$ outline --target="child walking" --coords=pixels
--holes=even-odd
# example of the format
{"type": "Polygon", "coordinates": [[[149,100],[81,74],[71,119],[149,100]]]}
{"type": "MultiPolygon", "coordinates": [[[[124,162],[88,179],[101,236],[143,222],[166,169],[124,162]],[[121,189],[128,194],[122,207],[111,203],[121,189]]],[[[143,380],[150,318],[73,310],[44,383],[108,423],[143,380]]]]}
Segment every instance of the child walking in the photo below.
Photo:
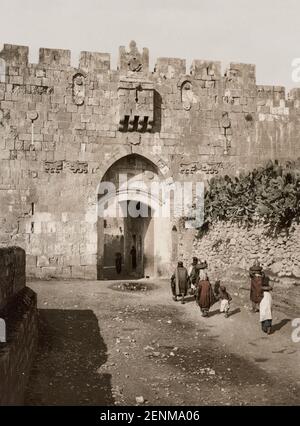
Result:
{"type": "Polygon", "coordinates": [[[229,315],[230,303],[232,301],[232,297],[230,295],[227,291],[225,286],[220,286],[219,289],[218,293],[220,302],[220,313],[224,313],[225,318],[228,318],[229,315]]]}
{"type": "Polygon", "coordinates": [[[262,330],[264,333],[271,334],[272,330],[272,297],[271,293],[272,287],[270,286],[264,286],[263,289],[263,298],[260,304],[259,311],[260,309],[260,319],[262,330]]]}

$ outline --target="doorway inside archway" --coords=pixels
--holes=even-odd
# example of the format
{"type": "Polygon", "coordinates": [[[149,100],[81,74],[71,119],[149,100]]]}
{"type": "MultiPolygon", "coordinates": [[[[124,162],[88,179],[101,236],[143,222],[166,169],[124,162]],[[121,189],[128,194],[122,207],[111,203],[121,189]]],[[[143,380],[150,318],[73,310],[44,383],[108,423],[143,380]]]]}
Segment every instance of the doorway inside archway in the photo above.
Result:
{"type": "Polygon", "coordinates": [[[148,276],[153,276],[154,272],[154,220],[152,217],[152,208],[142,203],[132,200],[119,202],[123,212],[127,210],[130,203],[136,203],[136,209],[148,213],[147,217],[143,217],[140,213],[137,217],[106,218],[104,225],[104,247],[103,266],[104,278],[108,279],[121,278],[140,278],[148,276]]]}

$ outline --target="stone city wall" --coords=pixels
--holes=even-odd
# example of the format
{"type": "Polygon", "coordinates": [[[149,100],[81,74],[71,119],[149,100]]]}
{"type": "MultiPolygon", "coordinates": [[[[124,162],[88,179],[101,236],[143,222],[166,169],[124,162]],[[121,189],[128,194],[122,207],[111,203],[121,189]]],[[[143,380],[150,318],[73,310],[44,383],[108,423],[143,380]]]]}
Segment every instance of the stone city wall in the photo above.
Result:
{"type": "MultiPolygon", "coordinates": [[[[283,87],[257,86],[254,65],[231,63],[227,71],[222,74],[220,62],[194,60],[189,71],[183,58],[158,58],[154,70],[149,70],[149,53],[146,48],[140,52],[133,41],[128,49],[120,48],[118,70],[110,69],[110,54],[103,53],[81,52],[78,68],[70,65],[71,52],[67,50],[41,48],[37,65],[28,62],[28,47],[5,44],[0,56],[5,72],[0,81],[0,242],[2,246],[14,244],[23,247],[27,254],[27,274],[33,276],[96,279],[99,249],[97,213],[97,187],[108,168],[117,160],[133,153],[140,155],[151,161],[162,175],[181,181],[207,181],[213,176],[226,173],[237,174],[241,171],[252,168],[268,159],[286,160],[300,157],[300,146],[298,139],[300,128],[300,89],[293,90],[287,97],[283,87]]],[[[172,220],[167,231],[172,233],[172,220]]]]}

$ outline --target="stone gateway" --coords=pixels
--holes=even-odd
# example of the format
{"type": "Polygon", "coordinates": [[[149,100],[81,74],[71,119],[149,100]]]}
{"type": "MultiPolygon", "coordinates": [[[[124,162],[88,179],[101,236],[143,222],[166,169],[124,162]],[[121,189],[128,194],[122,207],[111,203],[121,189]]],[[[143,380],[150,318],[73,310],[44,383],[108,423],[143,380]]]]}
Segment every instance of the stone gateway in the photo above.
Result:
{"type": "Polygon", "coordinates": [[[220,62],[194,60],[188,73],[184,58],[158,58],[154,70],[149,70],[149,53],[147,49],[139,50],[135,42],[131,42],[129,48],[121,47],[119,51],[119,64],[116,71],[110,68],[110,55],[106,53],[81,52],[78,68],[70,65],[70,50],[40,48],[38,64],[28,63],[28,47],[5,44],[1,52],[0,109],[0,240],[1,246],[16,245],[24,248],[27,254],[27,274],[31,276],[93,279],[115,277],[115,254],[122,253],[122,274],[130,276],[164,276],[169,274],[193,231],[182,230],[175,217],[161,218],[155,216],[157,202],[147,198],[149,182],[206,182],[213,176],[220,174],[237,174],[261,164],[270,159],[286,160],[300,157],[300,89],[294,89],[286,96],[284,87],[256,85],[255,65],[231,63],[227,71],[222,74],[220,62]],[[118,188],[115,199],[108,201],[111,205],[118,204],[121,209],[131,201],[135,201],[137,209],[150,211],[148,217],[99,218],[97,209],[100,195],[98,189],[101,182],[115,183],[118,174],[126,173],[130,179],[145,182],[145,188],[138,197],[118,188]],[[134,245],[136,252],[136,267],[132,268],[130,253],[134,245]]]}

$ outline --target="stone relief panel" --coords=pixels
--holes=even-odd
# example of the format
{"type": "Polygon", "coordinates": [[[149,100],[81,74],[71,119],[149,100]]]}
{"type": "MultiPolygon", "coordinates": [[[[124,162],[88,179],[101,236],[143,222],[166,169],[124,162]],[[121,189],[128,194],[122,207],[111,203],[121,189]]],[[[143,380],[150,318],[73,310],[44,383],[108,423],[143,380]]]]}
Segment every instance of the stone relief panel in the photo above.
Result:
{"type": "Polygon", "coordinates": [[[78,73],[73,76],[73,83],[72,87],[73,89],[73,100],[75,104],[79,106],[84,104],[85,96],[85,77],[82,73],[78,73]]]}
{"type": "Polygon", "coordinates": [[[56,161],[48,161],[46,162],[45,163],[45,172],[49,174],[58,174],[62,172],[62,171],[66,169],[71,171],[72,173],[77,174],[87,174],[88,172],[88,163],[84,162],[78,162],[76,161],[72,162],[56,161]]]}
{"type": "Polygon", "coordinates": [[[63,169],[63,161],[47,161],[49,162],[45,162],[45,172],[49,174],[60,174],[63,169]]]}
{"type": "Polygon", "coordinates": [[[187,111],[188,111],[192,108],[193,104],[197,103],[199,101],[198,100],[193,91],[193,86],[192,81],[189,76],[184,76],[186,77],[181,78],[178,83],[177,86],[179,88],[180,92],[180,97],[183,109],[187,111]]]}
{"type": "Polygon", "coordinates": [[[232,135],[231,121],[228,113],[226,112],[225,111],[222,115],[221,124],[222,132],[225,138],[224,155],[227,155],[231,147],[232,135]]]}
{"type": "Polygon", "coordinates": [[[68,162],[66,163],[66,167],[75,174],[77,173],[80,174],[87,174],[88,172],[88,163],[83,162],[79,162],[73,161],[75,162],[68,162]]]}
{"type": "Polygon", "coordinates": [[[187,81],[185,82],[184,82],[181,88],[181,99],[183,107],[186,111],[190,110],[192,106],[193,100],[193,95],[192,86],[191,82],[187,81]]]}

